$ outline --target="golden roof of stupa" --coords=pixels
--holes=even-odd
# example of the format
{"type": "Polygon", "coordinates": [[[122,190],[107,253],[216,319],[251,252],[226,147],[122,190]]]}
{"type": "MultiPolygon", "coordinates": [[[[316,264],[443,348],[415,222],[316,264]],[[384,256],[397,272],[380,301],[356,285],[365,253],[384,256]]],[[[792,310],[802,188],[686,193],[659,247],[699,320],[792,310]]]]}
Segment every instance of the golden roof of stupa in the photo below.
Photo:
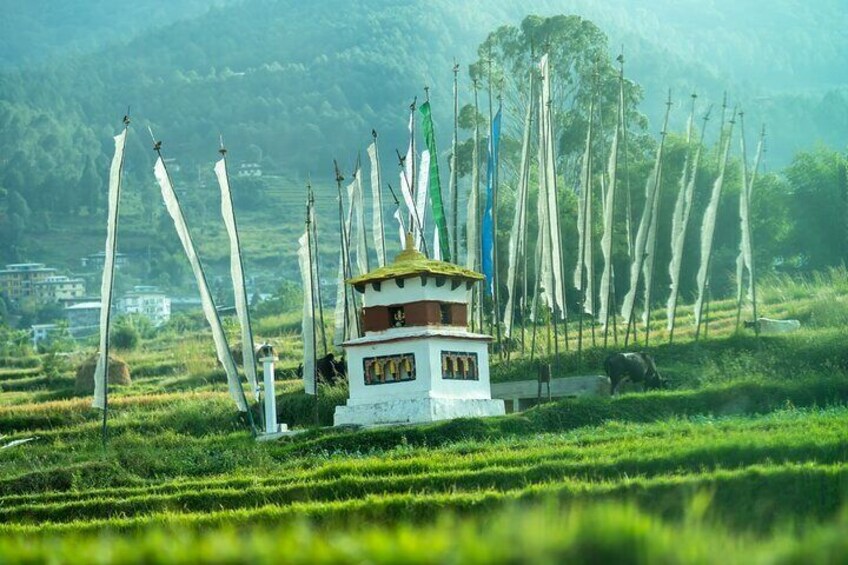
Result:
{"type": "Polygon", "coordinates": [[[409,278],[424,275],[443,276],[449,278],[476,281],[485,279],[483,275],[474,271],[443,261],[429,259],[423,254],[415,249],[411,233],[407,233],[405,249],[397,255],[392,263],[376,269],[368,273],[348,279],[347,283],[356,286],[393,279],[409,278]]]}

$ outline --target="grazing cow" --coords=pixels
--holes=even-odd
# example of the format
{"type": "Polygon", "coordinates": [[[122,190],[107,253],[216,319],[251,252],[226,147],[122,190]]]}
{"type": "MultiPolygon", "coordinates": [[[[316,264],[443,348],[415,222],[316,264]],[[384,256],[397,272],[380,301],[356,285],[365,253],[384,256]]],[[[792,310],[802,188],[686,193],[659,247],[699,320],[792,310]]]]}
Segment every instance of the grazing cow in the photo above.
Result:
{"type": "MultiPolygon", "coordinates": [[[[340,360],[336,360],[332,353],[328,353],[327,355],[316,360],[316,372],[318,376],[318,381],[331,385],[345,381],[347,377],[346,362],[343,355],[340,360]]],[[[296,373],[298,378],[303,378],[303,363],[298,366],[296,373]]]]}
{"type": "Polygon", "coordinates": [[[796,319],[780,320],[761,317],[754,321],[744,321],[744,327],[757,330],[761,334],[775,334],[790,333],[799,330],[801,326],[800,321],[796,319]]]}
{"type": "Polygon", "coordinates": [[[608,356],[604,363],[605,371],[611,381],[611,394],[617,394],[619,386],[626,381],[644,385],[645,390],[665,388],[665,382],[657,370],[654,360],[651,356],[643,352],[630,352],[626,353],[615,353],[608,356]]]}

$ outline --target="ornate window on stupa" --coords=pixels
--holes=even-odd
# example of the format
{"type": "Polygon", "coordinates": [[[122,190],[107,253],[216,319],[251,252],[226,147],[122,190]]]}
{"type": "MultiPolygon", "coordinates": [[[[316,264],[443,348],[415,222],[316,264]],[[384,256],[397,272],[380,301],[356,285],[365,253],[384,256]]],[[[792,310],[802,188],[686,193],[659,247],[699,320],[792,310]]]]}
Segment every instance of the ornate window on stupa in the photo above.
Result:
{"type": "Polygon", "coordinates": [[[479,380],[477,353],[467,352],[443,351],[441,354],[442,374],[442,378],[446,380],[471,380],[475,381],[479,380]]]}
{"type": "Polygon", "coordinates": [[[416,376],[415,359],[414,354],[413,353],[403,354],[369,357],[363,358],[363,367],[364,381],[365,385],[375,385],[410,381],[415,380],[416,376]]]}

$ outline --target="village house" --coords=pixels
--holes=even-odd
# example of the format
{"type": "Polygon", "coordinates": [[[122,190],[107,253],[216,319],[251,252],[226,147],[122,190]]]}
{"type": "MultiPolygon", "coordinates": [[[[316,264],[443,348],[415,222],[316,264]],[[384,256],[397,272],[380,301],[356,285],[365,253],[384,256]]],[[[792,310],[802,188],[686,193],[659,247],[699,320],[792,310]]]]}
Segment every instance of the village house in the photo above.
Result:
{"type": "Polygon", "coordinates": [[[65,313],[68,323],[68,328],[71,335],[75,338],[87,337],[95,334],[99,331],[101,303],[100,301],[91,301],[70,305],[65,308],[65,313]]]}
{"type": "Polygon", "coordinates": [[[85,282],[82,278],[73,278],[61,275],[47,277],[43,280],[33,283],[34,295],[37,301],[42,303],[68,301],[78,299],[84,297],[86,289],[85,282]]]}
{"type": "Polygon", "coordinates": [[[34,297],[36,292],[36,284],[54,276],[56,272],[56,268],[47,268],[43,263],[22,263],[18,264],[7,264],[4,269],[0,270],[0,293],[13,301],[34,297]]]}
{"type": "MultiPolygon", "coordinates": [[[[105,250],[80,258],[81,267],[93,270],[102,270],[105,262],[105,250]]],[[[116,251],[115,258],[115,268],[119,269],[128,265],[128,257],[124,254],[116,251]]]]}
{"type": "Polygon", "coordinates": [[[170,319],[171,313],[171,299],[163,292],[154,286],[135,286],[132,291],[128,292],[118,299],[115,309],[122,314],[131,314],[144,315],[156,326],[162,325],[170,319]]]}

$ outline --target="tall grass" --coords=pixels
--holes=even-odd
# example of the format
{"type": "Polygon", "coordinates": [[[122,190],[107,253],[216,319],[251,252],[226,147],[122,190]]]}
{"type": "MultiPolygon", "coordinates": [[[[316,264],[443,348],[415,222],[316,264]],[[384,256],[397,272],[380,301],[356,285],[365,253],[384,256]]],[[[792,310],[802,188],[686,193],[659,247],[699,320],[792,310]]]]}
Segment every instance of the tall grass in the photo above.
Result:
{"type": "Polygon", "coordinates": [[[833,525],[811,528],[800,539],[783,532],[758,540],[719,529],[699,517],[699,497],[690,502],[689,520],[673,525],[628,505],[607,504],[592,506],[563,507],[555,502],[511,506],[484,518],[469,519],[445,511],[433,523],[425,525],[402,522],[393,526],[362,524],[344,528],[322,527],[301,519],[291,524],[245,530],[229,525],[207,530],[152,528],[119,538],[110,532],[28,538],[21,536],[0,538],[0,554],[6,561],[37,562],[65,562],[88,556],[102,563],[185,563],[208,562],[247,563],[314,563],[323,562],[346,563],[646,563],[836,563],[848,550],[848,543],[842,534],[848,523],[845,514],[833,525]]]}

